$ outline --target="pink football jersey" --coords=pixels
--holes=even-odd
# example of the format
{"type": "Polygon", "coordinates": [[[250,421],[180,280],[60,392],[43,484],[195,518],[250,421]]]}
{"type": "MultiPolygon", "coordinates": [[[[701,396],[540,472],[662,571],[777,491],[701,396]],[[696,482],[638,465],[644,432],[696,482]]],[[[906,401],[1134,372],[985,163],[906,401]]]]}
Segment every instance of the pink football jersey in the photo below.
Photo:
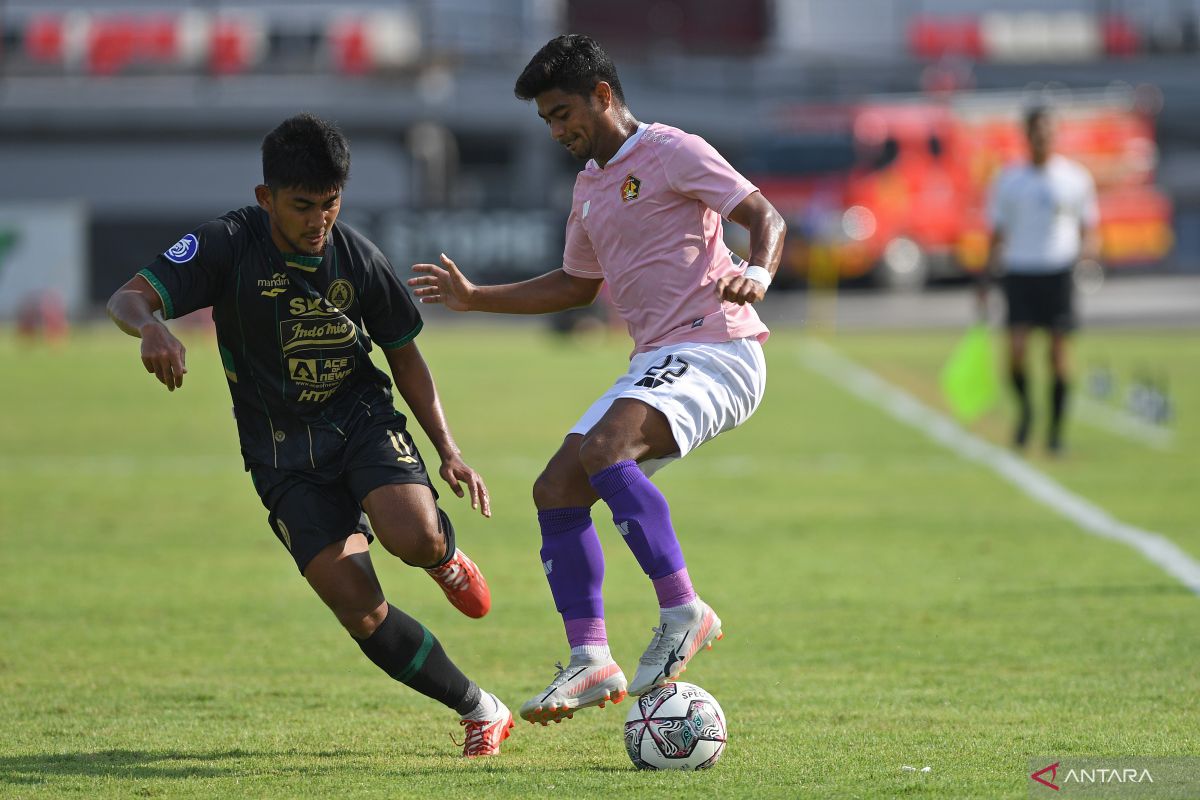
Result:
{"type": "Polygon", "coordinates": [[[637,353],[680,342],[723,342],[750,336],[764,342],[769,334],[752,306],[720,301],[716,286],[719,278],[741,274],[723,241],[721,219],[757,189],[703,139],[658,123],[641,125],[603,169],[591,160],[578,175],[567,225],[563,268],[569,275],[605,279],[615,308],[626,323],[637,353]]]}

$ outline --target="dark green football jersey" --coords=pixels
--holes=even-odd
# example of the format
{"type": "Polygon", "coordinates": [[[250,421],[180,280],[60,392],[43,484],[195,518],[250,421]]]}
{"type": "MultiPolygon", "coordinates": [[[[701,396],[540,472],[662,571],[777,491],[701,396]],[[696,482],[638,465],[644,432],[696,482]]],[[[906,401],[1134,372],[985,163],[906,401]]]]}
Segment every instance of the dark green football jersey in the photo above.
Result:
{"type": "Polygon", "coordinates": [[[246,206],[199,227],[140,271],[161,297],[167,320],[211,305],[219,349],[232,398],[245,465],[261,464],[289,470],[337,470],[350,423],[361,414],[392,413],[391,380],[369,359],[373,341],[385,350],[407,345],[423,327],[420,314],[388,260],[371,241],[341,222],[334,224],[322,257],[283,255],[270,238],[268,214],[257,206],[246,206]]]}

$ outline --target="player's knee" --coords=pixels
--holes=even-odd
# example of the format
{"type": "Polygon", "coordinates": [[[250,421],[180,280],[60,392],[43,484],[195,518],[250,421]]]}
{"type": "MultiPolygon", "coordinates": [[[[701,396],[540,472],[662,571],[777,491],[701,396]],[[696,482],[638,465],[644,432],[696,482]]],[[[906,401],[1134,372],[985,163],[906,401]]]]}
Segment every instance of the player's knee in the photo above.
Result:
{"type": "Polygon", "coordinates": [[[614,436],[604,431],[597,431],[587,435],[580,446],[579,455],[580,462],[587,474],[592,475],[628,457],[624,454],[621,442],[614,436]]]}
{"type": "Polygon", "coordinates": [[[563,479],[548,469],[541,473],[534,482],[532,491],[535,507],[541,510],[562,507],[568,503],[563,479]]]}
{"type": "Polygon", "coordinates": [[[381,542],[389,553],[411,565],[424,566],[436,564],[445,558],[447,545],[446,538],[435,524],[410,528],[401,535],[379,536],[381,542]]]}
{"type": "Polygon", "coordinates": [[[447,552],[447,544],[445,536],[435,527],[431,530],[421,530],[414,539],[412,552],[404,560],[411,564],[426,567],[441,563],[445,559],[447,552]]]}
{"type": "Polygon", "coordinates": [[[372,610],[364,612],[361,606],[334,608],[333,610],[339,622],[354,638],[362,640],[370,637],[382,622],[387,612],[387,606],[385,601],[372,610]]]}

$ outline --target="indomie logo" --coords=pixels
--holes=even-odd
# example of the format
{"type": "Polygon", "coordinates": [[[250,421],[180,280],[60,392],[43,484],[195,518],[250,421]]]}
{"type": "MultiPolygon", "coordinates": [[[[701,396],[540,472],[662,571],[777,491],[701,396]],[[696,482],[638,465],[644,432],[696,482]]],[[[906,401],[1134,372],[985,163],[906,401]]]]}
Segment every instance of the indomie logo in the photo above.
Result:
{"type": "Polygon", "coordinates": [[[280,323],[281,340],[283,352],[287,353],[299,348],[345,344],[356,339],[356,330],[349,321],[295,321],[280,323]]]}

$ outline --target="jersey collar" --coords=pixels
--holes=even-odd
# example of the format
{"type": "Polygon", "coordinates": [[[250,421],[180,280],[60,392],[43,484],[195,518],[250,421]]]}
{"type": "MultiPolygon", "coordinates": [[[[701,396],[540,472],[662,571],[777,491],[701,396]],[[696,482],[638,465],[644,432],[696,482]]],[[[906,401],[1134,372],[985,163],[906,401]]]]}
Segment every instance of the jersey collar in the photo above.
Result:
{"type": "Polygon", "coordinates": [[[324,255],[318,256],[307,256],[298,254],[286,253],[282,254],[286,266],[298,269],[307,272],[314,272],[320,267],[324,260],[324,255]]]}
{"type": "MultiPolygon", "coordinates": [[[[640,139],[645,130],[649,127],[648,123],[641,122],[634,133],[628,138],[625,141],[614,155],[606,164],[605,169],[618,161],[627,155],[637,143],[640,139]]],[[[590,159],[586,165],[586,169],[591,170],[597,170],[601,169],[595,159],[590,159]]]]}
{"type": "Polygon", "coordinates": [[[329,253],[331,245],[330,241],[331,235],[327,235],[325,253],[319,256],[309,256],[279,251],[270,234],[270,227],[269,216],[265,210],[258,206],[251,206],[256,217],[261,227],[261,234],[272,247],[279,252],[286,266],[310,273],[317,271],[324,261],[325,255],[329,253]]]}

